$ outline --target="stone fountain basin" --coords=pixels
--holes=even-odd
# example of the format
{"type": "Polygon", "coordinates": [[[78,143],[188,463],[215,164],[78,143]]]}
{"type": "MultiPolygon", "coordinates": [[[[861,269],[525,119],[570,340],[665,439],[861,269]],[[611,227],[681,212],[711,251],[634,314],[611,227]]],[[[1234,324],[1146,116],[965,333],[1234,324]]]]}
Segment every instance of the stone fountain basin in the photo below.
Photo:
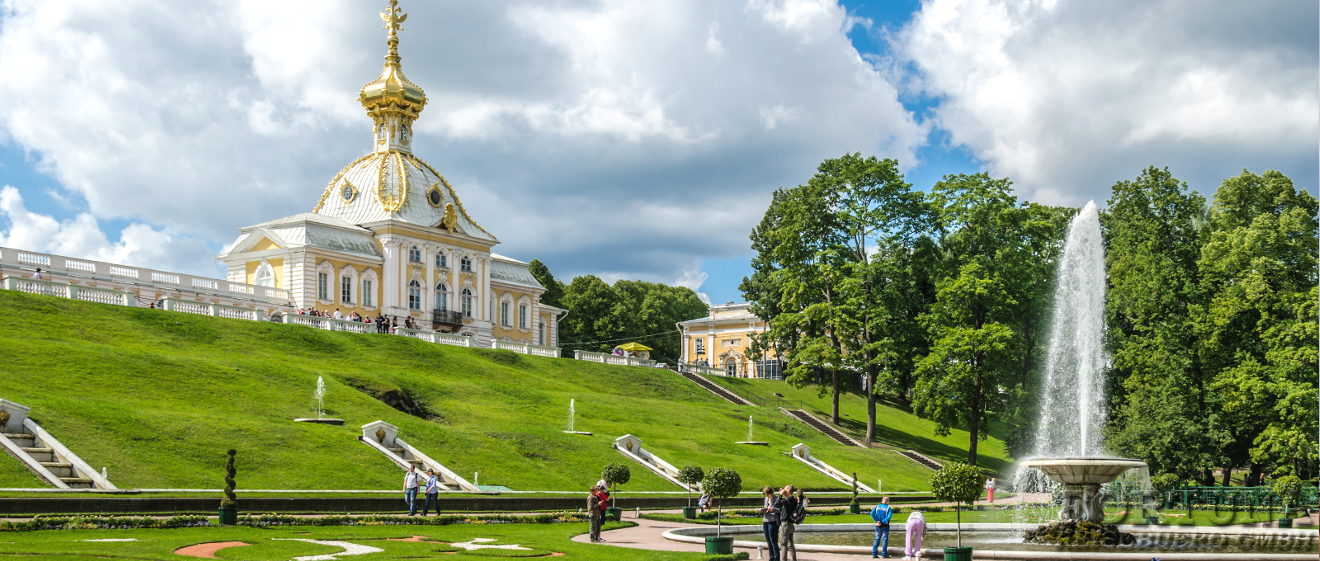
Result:
{"type": "Polygon", "coordinates": [[[1089,484],[1103,484],[1112,482],[1128,470],[1147,467],[1147,464],[1139,460],[1122,458],[1040,458],[1023,461],[1022,465],[1038,469],[1057,482],[1076,485],[1089,484]]]}

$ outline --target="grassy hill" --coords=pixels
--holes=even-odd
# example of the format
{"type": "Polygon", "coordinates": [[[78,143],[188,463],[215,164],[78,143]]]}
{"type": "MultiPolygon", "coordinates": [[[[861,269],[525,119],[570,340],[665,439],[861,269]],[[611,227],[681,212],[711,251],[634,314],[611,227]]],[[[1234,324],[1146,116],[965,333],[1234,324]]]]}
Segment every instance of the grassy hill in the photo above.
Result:
{"type": "MultiPolygon", "coordinates": [[[[752,397],[759,407],[732,406],[667,370],[622,367],[431,344],[404,337],[326,332],[298,326],[230,320],[147,309],[122,308],[0,290],[0,397],[32,407],[31,417],[94,467],[107,466],[111,480],[123,488],[221,488],[224,450],[237,448],[239,489],[392,489],[401,486],[401,472],[377,451],[355,440],[361,425],[379,418],[399,426],[401,437],[464,476],[480,471],[480,483],[522,490],[579,491],[596,480],[603,464],[626,460],[609,446],[616,436],[637,434],[649,449],[675,465],[733,466],[743,475],[745,489],[786,482],[818,489],[843,487],[784,455],[793,444],[805,441],[820,458],[869,482],[883,477],[886,490],[925,490],[929,472],[892,452],[844,447],[777,413],[763,394],[787,388],[781,383],[730,381],[730,385],[752,397]],[[319,375],[326,382],[325,415],[345,419],[344,427],[293,423],[292,418],[314,416],[313,388],[319,375]],[[564,434],[569,399],[577,400],[577,429],[595,432],[593,438],[564,434]],[[748,416],[756,417],[756,439],[771,442],[770,448],[733,445],[746,437],[748,416]]],[[[11,457],[0,458],[0,487],[31,487],[40,483],[11,457]]],[[[628,491],[673,491],[677,488],[633,464],[628,491]]],[[[893,427],[922,423],[905,412],[892,410],[893,427]]],[[[1002,447],[985,446],[987,454],[1002,453],[1002,447]]],[[[943,444],[957,450],[956,437],[943,444]]]]}

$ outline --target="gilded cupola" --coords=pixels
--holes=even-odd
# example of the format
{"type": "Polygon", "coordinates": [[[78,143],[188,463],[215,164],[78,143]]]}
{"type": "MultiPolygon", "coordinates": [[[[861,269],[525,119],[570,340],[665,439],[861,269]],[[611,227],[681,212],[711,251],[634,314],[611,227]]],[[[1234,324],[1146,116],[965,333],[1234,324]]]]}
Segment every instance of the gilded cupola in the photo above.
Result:
{"type": "Polygon", "coordinates": [[[413,122],[424,108],[427,101],[424,91],[406,78],[401,68],[401,59],[398,52],[398,31],[403,29],[401,25],[408,17],[397,6],[397,0],[390,0],[390,8],[380,14],[385,24],[384,29],[388,31],[388,51],[383,71],[377,79],[363,86],[359,95],[359,101],[373,119],[374,146],[376,151],[400,150],[410,151],[413,122]]]}

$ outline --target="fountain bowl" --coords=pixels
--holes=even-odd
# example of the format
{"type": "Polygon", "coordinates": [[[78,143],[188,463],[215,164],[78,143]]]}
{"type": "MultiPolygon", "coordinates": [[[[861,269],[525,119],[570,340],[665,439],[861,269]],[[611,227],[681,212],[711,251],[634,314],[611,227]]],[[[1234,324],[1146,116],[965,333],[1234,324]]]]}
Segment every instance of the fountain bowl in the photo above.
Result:
{"type": "Polygon", "coordinates": [[[769,446],[769,443],[764,441],[739,441],[734,444],[746,445],[763,446],[769,446]]]}
{"type": "Polygon", "coordinates": [[[593,432],[577,431],[570,431],[566,430],[561,432],[566,434],[570,434],[586,436],[593,436],[593,432]]]}
{"type": "Polygon", "coordinates": [[[332,418],[297,418],[293,420],[297,422],[317,424],[323,424],[341,426],[344,424],[344,420],[332,418]]]}
{"type": "Polygon", "coordinates": [[[1073,457],[1071,458],[1040,458],[1023,461],[1022,465],[1042,470],[1051,480],[1068,485],[1099,485],[1112,482],[1128,470],[1147,467],[1147,464],[1139,460],[1122,458],[1090,457],[1073,457]]]}

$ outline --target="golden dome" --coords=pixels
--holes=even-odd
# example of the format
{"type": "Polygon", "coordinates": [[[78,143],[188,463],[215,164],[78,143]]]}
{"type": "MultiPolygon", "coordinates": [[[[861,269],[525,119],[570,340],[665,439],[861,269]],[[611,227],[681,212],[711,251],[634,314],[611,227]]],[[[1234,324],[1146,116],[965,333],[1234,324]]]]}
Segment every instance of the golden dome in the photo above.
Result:
{"type": "Polygon", "coordinates": [[[424,91],[405,77],[401,68],[397,32],[402,29],[401,24],[408,18],[397,6],[397,0],[390,0],[390,9],[380,14],[385,24],[384,29],[388,30],[388,50],[385,66],[381,75],[375,80],[363,86],[360,92],[359,101],[371,116],[379,122],[379,117],[389,113],[400,113],[409,120],[416,118],[423,109],[427,101],[424,91]]]}

